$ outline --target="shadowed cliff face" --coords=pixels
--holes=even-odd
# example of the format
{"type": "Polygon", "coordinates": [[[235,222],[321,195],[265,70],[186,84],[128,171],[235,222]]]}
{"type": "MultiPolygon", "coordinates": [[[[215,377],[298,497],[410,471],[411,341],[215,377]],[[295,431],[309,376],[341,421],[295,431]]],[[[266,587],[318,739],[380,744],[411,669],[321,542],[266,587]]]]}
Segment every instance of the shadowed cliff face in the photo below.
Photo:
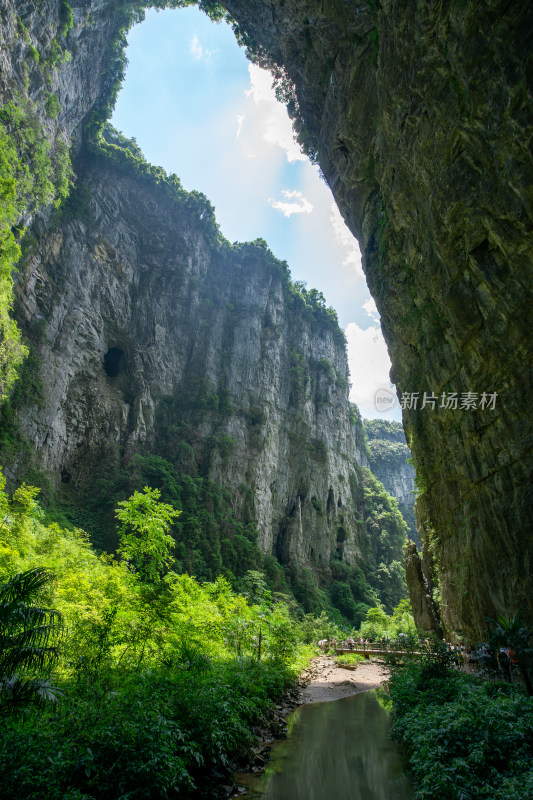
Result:
{"type": "Polygon", "coordinates": [[[442,393],[498,393],[493,410],[407,408],[403,421],[414,456],[422,492],[417,503],[425,541],[435,555],[431,565],[441,582],[443,619],[448,629],[481,631],[485,615],[520,608],[531,618],[532,433],[529,409],[532,386],[530,323],[531,296],[532,136],[531,60],[533,24],[529,5],[503,2],[410,3],[283,2],[227,0],[229,10],[273,56],[293,80],[308,136],[349,227],[360,241],[368,282],[379,309],[393,365],[393,376],[400,392],[433,392],[440,399],[442,393]]]}
{"type": "MultiPolygon", "coordinates": [[[[533,24],[526,4],[504,2],[404,3],[386,1],[356,4],[342,0],[227,0],[226,7],[246,31],[294,81],[307,150],[316,154],[348,225],[359,239],[369,285],[378,305],[393,365],[393,377],[401,393],[435,393],[437,406],[405,410],[404,425],[416,464],[421,492],[417,505],[427,553],[424,567],[440,580],[445,627],[479,633],[486,615],[521,608],[531,621],[533,615],[531,581],[532,435],[529,408],[532,385],[530,338],[532,178],[531,137],[531,41],[533,24]],[[439,408],[441,393],[497,393],[495,409],[439,408]]],[[[73,3],[74,25],[66,41],[74,55],[52,71],[51,79],[62,109],[57,119],[79,143],[83,120],[109,79],[110,45],[117,27],[113,7],[93,0],[89,5],[73,3]]],[[[31,65],[28,82],[21,68],[25,45],[14,37],[14,12],[20,13],[32,37],[41,36],[47,49],[60,16],[60,3],[45,2],[51,26],[42,26],[41,13],[32,3],[1,3],[7,48],[2,55],[8,90],[27,82],[29,93],[44,110],[46,81],[36,65],[31,65]]],[[[118,339],[104,343],[128,354],[128,347],[118,339]]],[[[101,259],[115,258],[104,244],[101,259]]]]}

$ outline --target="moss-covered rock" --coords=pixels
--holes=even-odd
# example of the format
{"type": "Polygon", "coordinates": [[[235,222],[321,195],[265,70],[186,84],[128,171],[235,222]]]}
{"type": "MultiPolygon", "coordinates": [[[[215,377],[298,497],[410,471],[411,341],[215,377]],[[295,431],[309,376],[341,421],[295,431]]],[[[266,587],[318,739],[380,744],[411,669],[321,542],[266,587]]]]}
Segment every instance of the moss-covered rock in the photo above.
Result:
{"type": "Polygon", "coordinates": [[[294,82],[297,114],[349,227],[359,239],[369,286],[376,300],[400,393],[419,393],[418,408],[405,409],[404,422],[419,481],[419,513],[432,547],[425,555],[441,585],[443,619],[448,629],[480,634],[486,615],[520,608],[528,620],[533,619],[532,557],[532,430],[529,409],[532,369],[530,326],[532,268],[533,166],[529,144],[533,133],[531,85],[531,9],[499,0],[426,3],[313,1],[227,0],[228,8],[294,82]],[[457,409],[441,407],[442,393],[468,393],[497,393],[495,408],[457,409]],[[420,408],[424,392],[436,394],[436,407],[420,408]]]}

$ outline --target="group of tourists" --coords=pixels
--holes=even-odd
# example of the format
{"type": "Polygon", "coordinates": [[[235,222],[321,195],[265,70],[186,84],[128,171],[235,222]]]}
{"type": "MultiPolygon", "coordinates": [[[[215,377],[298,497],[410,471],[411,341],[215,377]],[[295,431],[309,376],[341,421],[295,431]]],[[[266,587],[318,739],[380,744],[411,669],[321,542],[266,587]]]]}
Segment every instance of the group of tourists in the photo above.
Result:
{"type": "Polygon", "coordinates": [[[332,638],[331,640],[325,639],[319,641],[318,645],[325,653],[329,650],[353,650],[362,645],[365,640],[361,638],[356,641],[351,637],[349,637],[345,640],[339,640],[332,638]]]}
{"type": "Polygon", "coordinates": [[[375,641],[372,637],[367,638],[359,637],[355,639],[350,637],[344,640],[339,640],[332,638],[331,640],[325,639],[319,641],[318,646],[326,653],[329,649],[338,650],[371,649],[392,649],[402,645],[402,637],[407,636],[404,634],[399,634],[399,638],[391,641],[390,637],[384,637],[375,641]]]}
{"type": "Polygon", "coordinates": [[[505,681],[511,682],[513,670],[517,670],[518,666],[518,659],[514,650],[505,647],[496,652],[492,651],[487,645],[481,645],[477,648],[467,647],[463,645],[450,645],[454,665],[459,669],[468,672],[475,672],[486,671],[495,673],[500,672],[505,681]]]}

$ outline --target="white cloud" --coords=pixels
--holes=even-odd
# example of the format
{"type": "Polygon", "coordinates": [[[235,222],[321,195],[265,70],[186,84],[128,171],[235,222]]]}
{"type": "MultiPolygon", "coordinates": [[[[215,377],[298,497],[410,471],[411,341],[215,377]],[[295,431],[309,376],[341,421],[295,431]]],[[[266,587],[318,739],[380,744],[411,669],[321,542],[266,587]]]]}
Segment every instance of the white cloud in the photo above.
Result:
{"type": "Polygon", "coordinates": [[[296,190],[290,191],[286,190],[282,190],[282,194],[287,200],[292,202],[275,201],[273,198],[269,198],[269,202],[274,209],[282,212],[288,218],[293,214],[310,214],[313,210],[313,205],[304,196],[301,191],[296,190]]]}
{"type": "Polygon", "coordinates": [[[256,65],[250,64],[248,68],[251,86],[245,93],[253,99],[256,104],[262,101],[275,101],[275,94],[272,85],[272,75],[266,70],[262,69],[256,65]]]}
{"type": "Polygon", "coordinates": [[[379,326],[373,325],[365,329],[360,328],[355,322],[350,322],[345,330],[347,340],[348,360],[352,385],[350,393],[350,400],[358,405],[364,417],[369,418],[384,417],[390,419],[402,419],[397,399],[392,410],[384,411],[376,408],[375,395],[378,390],[389,390],[395,396],[395,390],[390,382],[389,375],[391,365],[385,342],[379,326]]]}
{"type": "Polygon", "coordinates": [[[212,57],[218,51],[211,51],[201,45],[197,35],[195,34],[192,38],[190,42],[190,52],[195,60],[199,61],[200,60],[211,61],[212,57]]]}
{"type": "Polygon", "coordinates": [[[194,35],[190,43],[190,51],[194,59],[199,61],[202,57],[203,51],[202,45],[201,47],[198,37],[194,35]]]}
{"type": "Polygon", "coordinates": [[[245,115],[240,115],[240,114],[236,116],[237,123],[237,127],[236,138],[239,138],[242,132],[242,129],[243,123],[245,119],[245,115]]]}
{"type": "Polygon", "coordinates": [[[363,277],[363,273],[361,260],[361,256],[358,243],[346,225],[334,201],[332,201],[331,206],[330,220],[335,238],[338,243],[345,251],[345,256],[342,263],[351,270],[359,277],[363,277]]]}
{"type": "Polygon", "coordinates": [[[374,321],[379,321],[379,313],[374,299],[370,296],[362,305],[362,307],[370,318],[374,321]]]}
{"type": "Polygon", "coordinates": [[[248,68],[250,77],[251,88],[244,93],[252,99],[257,109],[258,125],[262,131],[262,137],[267,143],[277,145],[285,151],[287,160],[291,163],[298,161],[305,161],[306,157],[301,151],[299,146],[295,140],[291,122],[285,107],[277,101],[272,86],[272,77],[269,72],[260,68],[256,65],[250,64],[248,68]]]}

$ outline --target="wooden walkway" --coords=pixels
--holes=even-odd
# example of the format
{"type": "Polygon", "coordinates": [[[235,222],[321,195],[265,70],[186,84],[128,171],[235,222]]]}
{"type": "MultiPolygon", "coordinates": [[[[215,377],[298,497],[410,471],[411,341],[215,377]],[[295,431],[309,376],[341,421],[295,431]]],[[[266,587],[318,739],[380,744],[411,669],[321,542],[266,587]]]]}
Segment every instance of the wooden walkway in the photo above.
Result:
{"type": "Polygon", "coordinates": [[[335,648],[335,653],[338,655],[351,654],[358,654],[363,656],[368,659],[373,655],[397,654],[398,655],[423,655],[422,651],[410,651],[399,649],[382,647],[362,646],[357,646],[350,649],[335,648]]]}

